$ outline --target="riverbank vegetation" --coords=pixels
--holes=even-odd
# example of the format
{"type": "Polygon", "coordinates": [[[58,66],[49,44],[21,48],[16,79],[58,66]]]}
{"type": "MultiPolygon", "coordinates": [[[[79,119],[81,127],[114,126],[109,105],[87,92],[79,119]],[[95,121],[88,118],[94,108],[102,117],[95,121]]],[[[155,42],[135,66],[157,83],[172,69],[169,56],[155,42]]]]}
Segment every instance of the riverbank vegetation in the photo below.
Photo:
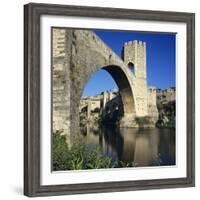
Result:
{"type": "Polygon", "coordinates": [[[161,103],[157,105],[159,113],[159,118],[156,124],[157,127],[162,128],[175,128],[176,122],[175,124],[176,109],[176,105],[175,101],[170,101],[172,102],[168,102],[164,104],[165,103],[161,103]]]}
{"type": "Polygon", "coordinates": [[[146,116],[142,117],[136,117],[135,120],[139,127],[146,128],[151,127],[155,127],[154,123],[151,118],[152,117],[146,116]]]}
{"type": "Polygon", "coordinates": [[[136,165],[132,162],[133,163],[125,163],[122,161],[118,160],[114,160],[110,157],[103,155],[99,147],[90,147],[86,145],[81,137],[75,138],[69,148],[65,135],[62,135],[62,131],[56,131],[53,135],[53,171],[70,170],[92,169],[109,168],[130,167],[132,167],[136,165]]]}

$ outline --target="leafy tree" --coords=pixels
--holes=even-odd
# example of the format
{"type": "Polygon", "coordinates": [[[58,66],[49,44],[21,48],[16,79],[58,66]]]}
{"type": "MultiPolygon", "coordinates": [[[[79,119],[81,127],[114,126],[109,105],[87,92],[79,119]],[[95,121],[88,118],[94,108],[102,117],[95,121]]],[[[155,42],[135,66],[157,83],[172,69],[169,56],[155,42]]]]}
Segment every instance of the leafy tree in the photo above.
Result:
{"type": "Polygon", "coordinates": [[[69,153],[68,146],[66,142],[66,137],[60,133],[62,133],[62,131],[55,131],[57,132],[53,133],[53,165],[53,170],[66,170],[68,165],[69,157],[69,153]]]}

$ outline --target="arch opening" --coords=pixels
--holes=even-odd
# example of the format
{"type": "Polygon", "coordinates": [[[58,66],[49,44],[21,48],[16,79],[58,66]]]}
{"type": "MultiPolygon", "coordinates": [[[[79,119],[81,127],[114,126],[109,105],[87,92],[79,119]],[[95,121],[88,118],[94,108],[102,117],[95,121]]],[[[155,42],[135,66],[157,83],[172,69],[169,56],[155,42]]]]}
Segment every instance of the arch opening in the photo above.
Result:
{"type": "Polygon", "coordinates": [[[123,106],[124,111],[124,115],[127,114],[131,114],[135,113],[135,104],[131,88],[130,84],[126,75],[122,69],[118,66],[113,65],[109,65],[102,68],[103,69],[107,71],[112,77],[115,81],[119,89],[119,91],[121,98],[123,106]]]}
{"type": "Polygon", "coordinates": [[[109,121],[109,120],[114,122],[118,121],[123,117],[127,115],[133,115],[135,112],[135,105],[133,96],[130,84],[128,79],[124,71],[118,66],[112,65],[108,65],[110,66],[105,66],[93,73],[91,77],[87,82],[83,90],[82,97],[80,101],[79,115],[80,119],[80,124],[81,126],[81,121],[84,117],[85,114],[86,121],[90,121],[92,118],[98,120],[99,117],[102,120],[109,121]],[[109,81],[107,76],[105,79],[100,79],[94,75],[100,71],[108,75],[110,79],[109,81]],[[90,89],[95,88],[95,91],[91,92],[88,88],[88,84],[91,82],[92,85],[90,89]],[[97,78],[97,83],[92,79],[97,78]],[[104,86],[107,84],[107,87],[104,86]],[[83,116],[83,112],[85,112],[84,114],[83,116]]]}

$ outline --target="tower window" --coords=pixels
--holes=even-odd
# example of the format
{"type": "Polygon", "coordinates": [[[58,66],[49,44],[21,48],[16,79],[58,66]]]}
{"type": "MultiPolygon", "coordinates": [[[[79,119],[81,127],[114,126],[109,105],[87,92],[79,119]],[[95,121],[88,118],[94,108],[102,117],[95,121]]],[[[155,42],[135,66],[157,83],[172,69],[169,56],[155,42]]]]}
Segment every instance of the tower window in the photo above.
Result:
{"type": "Polygon", "coordinates": [[[128,63],[128,68],[130,69],[133,74],[134,74],[134,69],[135,71],[134,66],[135,65],[131,62],[128,63]]]}

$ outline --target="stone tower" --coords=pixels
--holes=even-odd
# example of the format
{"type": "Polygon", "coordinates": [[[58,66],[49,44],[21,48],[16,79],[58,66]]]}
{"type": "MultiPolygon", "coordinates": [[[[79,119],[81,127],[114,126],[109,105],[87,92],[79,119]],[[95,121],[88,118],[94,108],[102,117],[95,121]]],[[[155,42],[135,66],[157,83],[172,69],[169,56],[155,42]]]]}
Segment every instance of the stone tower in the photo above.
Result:
{"type": "Polygon", "coordinates": [[[134,91],[136,99],[136,116],[147,116],[148,114],[148,102],[147,95],[148,97],[147,82],[146,63],[146,43],[141,41],[133,40],[135,41],[130,41],[124,44],[124,53],[123,58],[124,56],[124,62],[128,68],[132,71],[134,78],[134,91]]]}

